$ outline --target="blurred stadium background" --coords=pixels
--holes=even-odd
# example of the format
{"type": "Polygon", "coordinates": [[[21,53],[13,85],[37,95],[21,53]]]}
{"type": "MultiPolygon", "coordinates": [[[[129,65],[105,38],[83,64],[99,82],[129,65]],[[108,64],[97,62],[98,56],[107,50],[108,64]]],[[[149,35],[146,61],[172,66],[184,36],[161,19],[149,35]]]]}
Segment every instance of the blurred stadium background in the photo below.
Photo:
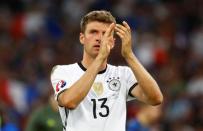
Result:
{"type": "MultiPolygon", "coordinates": [[[[155,78],[160,86],[164,96],[164,101],[159,119],[152,125],[151,129],[163,131],[203,131],[203,14],[203,0],[99,0],[1,0],[0,5],[0,118],[1,130],[3,131],[3,126],[11,124],[18,130],[8,130],[11,131],[17,131],[25,130],[27,122],[33,111],[47,103],[49,96],[53,93],[49,78],[52,67],[57,64],[67,64],[80,61],[82,57],[82,47],[78,41],[80,31],[79,26],[80,18],[90,10],[99,9],[105,9],[111,11],[114,16],[116,16],[118,22],[125,20],[129,23],[132,29],[134,43],[133,48],[136,55],[148,70],[155,78]]],[[[120,64],[122,65],[126,64],[120,55],[120,49],[119,40],[117,40],[117,46],[112,52],[109,62],[116,65],[120,64]]],[[[135,119],[136,114],[139,109],[139,103],[130,101],[127,116],[128,120],[135,119]]]]}

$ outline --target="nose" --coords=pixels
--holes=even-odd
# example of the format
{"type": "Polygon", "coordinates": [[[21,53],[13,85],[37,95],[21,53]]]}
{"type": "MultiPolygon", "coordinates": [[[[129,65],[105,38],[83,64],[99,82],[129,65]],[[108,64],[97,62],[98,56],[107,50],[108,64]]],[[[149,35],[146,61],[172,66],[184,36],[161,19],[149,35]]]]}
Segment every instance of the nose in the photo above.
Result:
{"type": "Polygon", "coordinates": [[[98,33],[96,39],[96,41],[100,43],[103,36],[103,34],[102,33],[98,33]]]}

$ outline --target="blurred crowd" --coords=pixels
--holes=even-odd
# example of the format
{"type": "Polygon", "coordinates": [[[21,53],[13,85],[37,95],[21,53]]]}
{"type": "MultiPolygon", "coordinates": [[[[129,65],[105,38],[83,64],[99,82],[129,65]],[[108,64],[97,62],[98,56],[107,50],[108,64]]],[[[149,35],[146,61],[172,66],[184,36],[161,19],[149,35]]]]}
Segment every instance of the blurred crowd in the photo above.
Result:
{"type": "MultiPolygon", "coordinates": [[[[50,73],[53,66],[59,64],[68,64],[80,61],[82,56],[82,46],[78,41],[80,30],[79,25],[81,17],[89,11],[97,9],[105,9],[111,11],[118,23],[124,20],[128,22],[132,29],[133,41],[133,50],[140,61],[155,78],[160,86],[164,96],[164,102],[160,110],[161,113],[154,123],[150,125],[151,130],[170,131],[203,131],[203,14],[203,0],[181,0],[177,1],[173,0],[19,0],[15,1],[9,0],[1,0],[0,5],[0,130],[5,131],[18,131],[25,130],[29,119],[36,109],[48,103],[49,97],[53,93],[50,81],[50,73]]],[[[120,41],[117,37],[116,42],[116,46],[112,51],[109,61],[110,64],[122,65],[126,64],[120,54],[120,41]]],[[[128,105],[127,124],[137,117],[139,110],[139,103],[131,101],[128,105]]]]}

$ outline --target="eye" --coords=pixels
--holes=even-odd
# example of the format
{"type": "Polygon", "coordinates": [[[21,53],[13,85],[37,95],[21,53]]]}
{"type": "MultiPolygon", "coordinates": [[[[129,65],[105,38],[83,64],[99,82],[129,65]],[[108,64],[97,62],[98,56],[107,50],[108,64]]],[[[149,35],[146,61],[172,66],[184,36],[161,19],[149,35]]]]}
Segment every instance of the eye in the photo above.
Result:
{"type": "Polygon", "coordinates": [[[90,32],[91,34],[95,34],[99,31],[95,30],[91,30],[90,32]]]}

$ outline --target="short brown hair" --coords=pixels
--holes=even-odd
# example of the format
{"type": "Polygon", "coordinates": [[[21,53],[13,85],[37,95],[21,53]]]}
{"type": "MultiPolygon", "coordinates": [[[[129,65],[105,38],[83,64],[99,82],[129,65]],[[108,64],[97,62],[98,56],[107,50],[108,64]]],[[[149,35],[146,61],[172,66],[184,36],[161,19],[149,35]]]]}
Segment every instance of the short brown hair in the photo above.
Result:
{"type": "Polygon", "coordinates": [[[111,13],[108,11],[102,10],[98,10],[96,11],[92,11],[87,14],[81,19],[80,26],[81,32],[84,33],[86,28],[86,25],[90,22],[95,21],[107,23],[116,23],[115,17],[113,17],[111,13]]]}

